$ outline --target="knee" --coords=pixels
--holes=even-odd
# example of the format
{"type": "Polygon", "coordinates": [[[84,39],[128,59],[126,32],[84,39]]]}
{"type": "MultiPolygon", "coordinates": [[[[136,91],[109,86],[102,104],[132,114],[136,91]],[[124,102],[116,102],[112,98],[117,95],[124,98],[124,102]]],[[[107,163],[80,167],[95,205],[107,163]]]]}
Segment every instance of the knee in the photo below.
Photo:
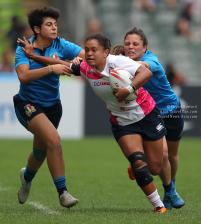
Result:
{"type": "Polygon", "coordinates": [[[178,151],[176,150],[171,150],[171,148],[168,152],[168,157],[170,161],[172,160],[175,161],[173,160],[178,160],[178,151]]]}
{"type": "Polygon", "coordinates": [[[173,153],[169,153],[168,157],[170,161],[173,161],[178,160],[178,155],[173,153]]]}
{"type": "Polygon", "coordinates": [[[132,154],[128,157],[129,162],[131,163],[134,175],[136,179],[138,185],[141,187],[147,186],[149,184],[153,181],[153,179],[148,168],[144,154],[141,152],[136,152],[132,154]]]}
{"type": "Polygon", "coordinates": [[[129,161],[131,165],[133,170],[136,169],[138,169],[142,167],[143,166],[147,165],[147,162],[145,157],[143,153],[142,152],[138,152],[138,151],[136,152],[131,154],[128,158],[129,161]]]}
{"type": "Polygon", "coordinates": [[[59,135],[55,135],[57,136],[52,136],[49,140],[47,144],[47,150],[56,152],[60,152],[62,151],[62,147],[60,137],[59,135]]]}
{"type": "Polygon", "coordinates": [[[151,174],[155,176],[160,174],[161,172],[162,166],[162,162],[160,163],[161,162],[156,162],[153,164],[148,164],[150,165],[149,168],[151,174]]]}

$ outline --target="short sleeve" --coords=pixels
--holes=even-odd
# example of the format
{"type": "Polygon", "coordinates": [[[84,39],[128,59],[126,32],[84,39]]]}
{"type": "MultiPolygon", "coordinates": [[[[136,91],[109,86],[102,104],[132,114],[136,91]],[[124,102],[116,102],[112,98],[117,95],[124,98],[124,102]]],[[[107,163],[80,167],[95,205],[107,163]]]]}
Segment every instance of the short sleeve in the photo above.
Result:
{"type": "Polygon", "coordinates": [[[68,41],[65,41],[67,40],[61,38],[60,41],[60,45],[61,43],[64,52],[63,53],[64,57],[64,61],[65,59],[69,60],[73,60],[76,56],[77,57],[80,52],[81,52],[82,48],[75,44],[68,41]]]}
{"type": "Polygon", "coordinates": [[[158,61],[153,59],[147,59],[143,61],[147,63],[150,65],[150,69],[152,73],[158,70],[159,69],[159,65],[160,65],[158,61]]]}
{"type": "Polygon", "coordinates": [[[141,65],[141,64],[138,63],[127,57],[123,56],[114,56],[116,57],[115,62],[115,67],[124,69],[131,73],[133,75],[135,75],[136,72],[141,65]]]}
{"type": "Polygon", "coordinates": [[[29,58],[26,57],[26,55],[22,49],[21,45],[20,47],[19,45],[16,50],[15,66],[15,68],[22,64],[26,64],[29,65],[29,58]]]}

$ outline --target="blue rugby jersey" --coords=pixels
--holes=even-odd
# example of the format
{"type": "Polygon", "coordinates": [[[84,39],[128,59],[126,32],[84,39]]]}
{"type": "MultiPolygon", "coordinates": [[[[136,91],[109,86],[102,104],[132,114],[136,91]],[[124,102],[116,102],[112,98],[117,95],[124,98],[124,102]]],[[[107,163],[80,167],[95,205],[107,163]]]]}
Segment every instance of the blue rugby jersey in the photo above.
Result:
{"type": "MultiPolygon", "coordinates": [[[[24,100],[39,104],[43,107],[48,107],[53,105],[59,102],[60,100],[59,82],[60,76],[56,74],[52,73],[39,79],[29,83],[25,84],[20,84],[19,96],[24,100]]],[[[48,57],[58,58],[62,60],[66,59],[71,60],[79,54],[82,49],[78,46],[61,38],[57,37],[52,43],[49,47],[44,48],[43,50],[35,48],[34,51],[35,54],[48,57]]],[[[25,54],[20,45],[19,44],[16,50],[15,68],[22,64],[26,64],[29,65],[30,70],[39,69],[45,67],[45,65],[28,58],[25,54]]],[[[31,39],[33,43],[36,37],[30,37],[29,42],[31,39]]]]}
{"type": "Polygon", "coordinates": [[[156,102],[156,104],[160,111],[161,115],[172,114],[177,108],[179,104],[179,99],[172,89],[168,80],[167,79],[164,68],[158,59],[156,55],[151,52],[151,51],[147,50],[143,57],[142,56],[141,61],[148,63],[150,65],[150,69],[153,74],[152,78],[142,87],[149,92],[156,102]]]}

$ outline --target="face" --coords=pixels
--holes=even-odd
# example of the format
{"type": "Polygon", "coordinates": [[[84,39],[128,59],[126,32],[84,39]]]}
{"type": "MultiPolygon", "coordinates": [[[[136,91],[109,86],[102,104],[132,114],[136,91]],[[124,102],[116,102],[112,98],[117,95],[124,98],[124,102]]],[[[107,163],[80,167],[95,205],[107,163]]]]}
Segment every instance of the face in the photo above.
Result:
{"type": "Polygon", "coordinates": [[[127,36],[124,42],[124,48],[126,56],[127,56],[132,59],[136,61],[139,61],[142,57],[144,54],[146,50],[147,46],[143,46],[143,41],[139,35],[135,34],[131,34],[127,36]]]}
{"type": "Polygon", "coordinates": [[[106,62],[106,58],[108,54],[108,50],[104,50],[104,47],[99,44],[98,40],[94,39],[91,39],[87,41],[85,45],[85,56],[86,62],[87,62],[89,66],[95,67],[97,70],[102,71],[104,69],[106,62]]]}
{"type": "Polygon", "coordinates": [[[46,39],[49,39],[54,40],[57,36],[57,23],[56,19],[49,17],[45,17],[41,26],[41,28],[40,28],[36,26],[34,28],[36,33],[42,37],[46,39]]]}

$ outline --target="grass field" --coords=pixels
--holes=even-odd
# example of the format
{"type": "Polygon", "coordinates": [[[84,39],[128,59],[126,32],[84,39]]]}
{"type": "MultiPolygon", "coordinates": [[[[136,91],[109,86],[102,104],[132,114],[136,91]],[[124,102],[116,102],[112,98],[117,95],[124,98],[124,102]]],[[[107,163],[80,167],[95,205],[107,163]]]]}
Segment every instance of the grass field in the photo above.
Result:
{"type": "MultiPolygon", "coordinates": [[[[176,186],[177,190],[187,204],[179,210],[174,209],[164,214],[155,214],[152,207],[135,182],[130,180],[127,175],[127,169],[128,163],[121,152],[113,138],[87,138],[79,141],[72,140],[62,141],[66,168],[67,184],[69,192],[74,196],[79,198],[80,202],[76,207],[69,209],[62,208],[59,204],[57,193],[45,162],[34,179],[29,199],[23,206],[19,204],[17,198],[17,191],[20,184],[19,173],[20,169],[26,165],[27,158],[33,143],[29,140],[0,140],[1,163],[0,164],[0,223],[3,224],[58,224],[64,223],[81,224],[97,224],[124,223],[142,224],[146,223],[159,224],[178,224],[201,223],[201,167],[200,163],[201,155],[201,139],[182,138],[179,154],[179,167],[176,186]]],[[[155,181],[161,197],[163,197],[163,189],[159,178],[155,176],[155,181]]]]}

